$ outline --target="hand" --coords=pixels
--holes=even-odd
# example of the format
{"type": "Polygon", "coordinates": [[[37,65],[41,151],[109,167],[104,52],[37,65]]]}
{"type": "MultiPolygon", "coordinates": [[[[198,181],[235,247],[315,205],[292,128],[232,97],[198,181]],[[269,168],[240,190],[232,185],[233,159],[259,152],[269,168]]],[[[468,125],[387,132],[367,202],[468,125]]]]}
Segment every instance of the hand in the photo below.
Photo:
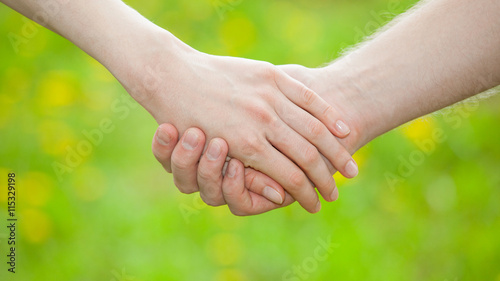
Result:
{"type": "MultiPolygon", "coordinates": [[[[225,159],[225,154],[215,161],[211,161],[204,156],[200,159],[202,152],[202,147],[189,151],[185,150],[182,145],[177,145],[177,130],[171,124],[162,124],[158,129],[153,140],[153,153],[168,172],[172,171],[171,166],[177,166],[178,173],[174,173],[174,177],[184,178],[183,182],[187,183],[192,187],[199,188],[201,197],[205,198],[205,202],[210,205],[223,205],[210,200],[210,197],[224,197],[224,193],[229,195],[232,189],[245,195],[236,200],[229,200],[225,198],[228,205],[232,212],[237,215],[254,215],[288,205],[288,201],[282,205],[276,205],[269,202],[265,203],[256,195],[259,194],[271,201],[279,204],[283,194],[280,186],[264,174],[249,168],[245,169],[245,178],[238,181],[233,180],[233,185],[225,184],[222,171],[222,164],[225,159]],[[275,191],[262,192],[266,186],[271,186],[275,191]],[[261,201],[252,200],[253,196],[257,197],[261,201]],[[280,193],[280,197],[276,199],[275,195],[280,193]],[[166,138],[169,145],[164,144],[166,138]]],[[[342,110],[344,119],[349,121],[350,127],[354,130],[340,141],[353,152],[359,147],[361,126],[362,116],[355,107],[355,103],[350,102],[350,97],[341,91],[337,90],[327,77],[327,68],[313,69],[297,65],[287,65],[279,67],[295,78],[317,90],[320,95],[342,110]]],[[[228,145],[222,140],[216,142],[223,146],[222,151],[226,151],[228,145]]],[[[199,137],[205,139],[201,131],[195,130],[199,137]]],[[[336,195],[335,200],[338,196],[338,190],[335,188],[336,195]]],[[[183,186],[177,186],[182,190],[183,186]]]]}
{"type": "MultiPolygon", "coordinates": [[[[161,53],[156,55],[153,76],[157,78],[155,88],[142,82],[142,87],[131,87],[126,83],[121,82],[139,102],[150,111],[159,123],[168,122],[174,123],[182,134],[188,127],[197,127],[206,133],[209,139],[219,137],[227,141],[229,148],[228,156],[241,160],[246,167],[251,167],[268,175],[280,184],[308,211],[317,212],[321,206],[309,178],[326,200],[333,200],[335,185],[326,162],[330,162],[348,177],[356,176],[357,169],[349,153],[339,144],[331,133],[337,130],[335,124],[340,118],[333,109],[313,92],[275,67],[267,63],[235,58],[210,56],[193,51],[187,51],[181,55],[177,55],[174,61],[163,59],[161,53]],[[324,154],[328,161],[324,161],[320,154],[324,154]]],[[[202,140],[188,130],[182,143],[186,149],[193,150],[202,140]]],[[[187,186],[176,177],[176,186],[187,186]]],[[[197,190],[193,187],[182,192],[193,192],[197,190]]],[[[224,198],[217,198],[220,204],[224,198]]]]}
{"type": "MultiPolygon", "coordinates": [[[[157,159],[163,166],[167,172],[172,172],[173,166],[177,167],[173,178],[183,178],[182,182],[190,186],[199,186],[200,196],[207,204],[214,206],[226,204],[234,215],[254,215],[266,212],[281,207],[287,206],[295,201],[279,184],[267,176],[251,168],[244,168],[242,163],[235,159],[226,162],[228,148],[226,142],[219,138],[212,139],[208,145],[207,152],[202,155],[204,141],[192,150],[188,150],[181,144],[186,134],[186,132],[178,144],[178,133],[175,127],[169,124],[161,124],[155,134],[152,146],[153,153],[157,159]],[[214,154],[211,152],[219,152],[214,154]]],[[[205,140],[205,136],[201,130],[193,128],[192,132],[201,140],[205,140]]],[[[185,186],[178,186],[181,191],[185,186]]]]}

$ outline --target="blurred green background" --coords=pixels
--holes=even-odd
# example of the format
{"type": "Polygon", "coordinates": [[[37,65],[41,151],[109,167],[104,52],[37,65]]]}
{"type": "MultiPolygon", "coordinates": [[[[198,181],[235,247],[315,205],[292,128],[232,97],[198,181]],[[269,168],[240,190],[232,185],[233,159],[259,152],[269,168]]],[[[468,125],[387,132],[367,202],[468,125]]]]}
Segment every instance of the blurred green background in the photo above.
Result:
{"type": "MultiPolygon", "coordinates": [[[[164,172],[151,154],[150,142],[157,125],[146,111],[122,100],[127,94],[105,68],[63,38],[28,21],[5,6],[0,6],[0,202],[2,210],[0,220],[0,280],[117,280],[212,280],[216,281],[293,280],[500,280],[500,141],[500,98],[469,102],[416,121],[377,139],[355,155],[361,170],[358,179],[348,181],[336,176],[340,189],[340,201],[324,204],[321,213],[311,216],[297,204],[256,217],[235,217],[224,207],[204,207],[197,194],[184,195],[177,191],[170,175],[164,172]],[[6,187],[8,171],[16,171],[18,184],[17,272],[14,279],[7,271],[6,187]],[[64,163],[68,147],[74,148],[85,138],[83,131],[96,130],[103,119],[112,120],[114,129],[82,159],[80,164],[59,179],[53,169],[53,163],[64,163]],[[29,38],[15,51],[9,40],[9,34],[22,35],[27,26],[33,28],[29,38]],[[111,109],[115,102],[125,107],[119,115],[111,109]],[[445,140],[434,142],[432,137],[436,132],[444,134],[445,140]],[[428,149],[423,152],[418,146],[425,142],[428,149]]],[[[227,1],[135,0],[126,2],[157,24],[167,29],[196,49],[213,54],[240,56],[280,64],[297,63],[313,67],[337,58],[342,49],[355,43],[417,1],[341,0],[288,1],[244,0],[227,1]]]]}

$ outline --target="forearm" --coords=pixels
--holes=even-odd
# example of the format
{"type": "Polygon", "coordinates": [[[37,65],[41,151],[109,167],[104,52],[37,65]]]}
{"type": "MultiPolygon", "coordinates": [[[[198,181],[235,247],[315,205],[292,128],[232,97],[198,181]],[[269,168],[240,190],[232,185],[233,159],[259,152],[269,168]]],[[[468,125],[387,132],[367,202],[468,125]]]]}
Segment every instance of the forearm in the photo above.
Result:
{"type": "Polygon", "coordinates": [[[128,90],[138,85],[129,85],[145,76],[147,72],[144,67],[155,63],[144,61],[147,57],[154,59],[157,46],[168,47],[162,49],[162,55],[171,57],[174,61],[181,49],[191,49],[168,32],[152,23],[120,0],[48,0],[44,1],[30,0],[0,0],[5,4],[22,14],[66,38],[108,68],[128,90]]]}
{"type": "Polygon", "coordinates": [[[354,121],[360,123],[359,147],[381,134],[411,120],[447,106],[500,84],[500,7],[500,2],[492,0],[471,1],[463,0],[434,0],[418,7],[397,19],[387,29],[331,65],[325,68],[326,79],[330,81],[330,95],[339,95],[335,91],[341,91],[349,102],[357,106],[354,121]]]}

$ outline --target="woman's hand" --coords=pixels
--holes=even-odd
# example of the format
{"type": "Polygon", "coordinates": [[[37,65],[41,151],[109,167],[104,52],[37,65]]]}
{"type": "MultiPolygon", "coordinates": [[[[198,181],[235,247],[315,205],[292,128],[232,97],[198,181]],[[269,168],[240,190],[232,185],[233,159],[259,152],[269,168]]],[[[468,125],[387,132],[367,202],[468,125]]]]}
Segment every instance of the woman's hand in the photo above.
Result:
{"type": "MultiPolygon", "coordinates": [[[[335,186],[329,170],[320,153],[346,176],[355,176],[356,167],[349,154],[339,145],[331,146],[335,140],[329,130],[334,131],[338,119],[331,107],[310,90],[269,63],[234,58],[211,56],[196,51],[183,43],[170,33],[152,23],[119,0],[83,1],[54,1],[58,12],[41,17],[43,2],[31,0],[15,1],[5,0],[3,2],[68,39],[101,63],[122,83],[129,93],[151,113],[159,123],[172,122],[182,134],[188,127],[197,127],[203,130],[209,139],[220,137],[228,142],[230,156],[240,160],[246,167],[252,167],[269,175],[279,183],[311,213],[320,209],[319,199],[313,188],[313,183],[325,198],[330,199],[335,186]]],[[[194,145],[200,140],[187,137],[188,145],[194,145]]]]}

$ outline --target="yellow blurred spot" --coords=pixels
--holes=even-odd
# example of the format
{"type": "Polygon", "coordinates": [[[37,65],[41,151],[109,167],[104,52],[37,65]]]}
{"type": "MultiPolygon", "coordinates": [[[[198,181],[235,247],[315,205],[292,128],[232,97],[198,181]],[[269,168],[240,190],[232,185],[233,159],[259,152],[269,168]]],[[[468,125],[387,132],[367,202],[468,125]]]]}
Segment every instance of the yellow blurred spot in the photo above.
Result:
{"type": "Polygon", "coordinates": [[[254,45],[256,41],[256,32],[254,24],[250,20],[241,14],[240,16],[229,18],[221,27],[220,32],[220,36],[223,42],[226,46],[230,55],[237,55],[246,52],[251,49],[254,45]]]}
{"type": "Polygon", "coordinates": [[[75,99],[78,94],[78,89],[76,80],[74,76],[68,72],[50,72],[43,77],[38,87],[37,91],[38,95],[38,104],[43,107],[53,107],[66,106],[74,103],[75,99]]]}
{"type": "MultiPolygon", "coordinates": [[[[362,168],[364,165],[368,156],[367,157],[367,153],[368,153],[366,149],[361,149],[353,155],[353,158],[357,164],[360,172],[358,173],[362,173],[362,168]]],[[[350,179],[345,178],[343,175],[338,172],[333,176],[338,187],[341,187],[349,181],[350,179]]]]}
{"type": "Polygon", "coordinates": [[[46,241],[50,236],[52,232],[52,222],[48,216],[44,212],[37,209],[26,209],[21,211],[20,212],[20,218],[22,221],[22,227],[19,228],[24,238],[29,242],[35,244],[40,244],[46,241]]]}
{"type": "Polygon", "coordinates": [[[73,184],[75,192],[78,198],[84,201],[93,201],[97,200],[103,196],[107,188],[107,181],[105,176],[102,171],[94,167],[87,166],[83,166],[78,168],[74,170],[73,184]]]}
{"type": "Polygon", "coordinates": [[[212,259],[217,265],[226,266],[233,265],[237,263],[241,258],[243,254],[242,251],[242,243],[240,238],[230,233],[222,233],[216,235],[207,242],[207,247],[206,249],[208,257],[212,259]]]}
{"type": "Polygon", "coordinates": [[[72,129],[65,123],[61,121],[57,120],[42,120],[37,129],[38,133],[38,137],[43,151],[48,154],[57,156],[66,154],[66,147],[74,145],[76,141],[72,129]]]}
{"type": "Polygon", "coordinates": [[[244,275],[241,271],[234,269],[224,269],[216,273],[215,280],[216,281],[245,281],[249,279],[244,275]]]}
{"type": "Polygon", "coordinates": [[[23,188],[23,201],[30,205],[35,206],[44,206],[50,198],[53,186],[53,180],[45,174],[40,172],[28,172],[25,177],[20,179],[20,183],[23,188]]]}
{"type": "Polygon", "coordinates": [[[343,175],[338,172],[334,174],[334,177],[333,175],[336,184],[339,188],[343,186],[349,179],[345,178],[343,175]]]}
{"type": "Polygon", "coordinates": [[[367,157],[367,153],[365,149],[361,149],[353,155],[353,158],[357,164],[358,168],[361,168],[365,163],[368,156],[367,157]]]}
{"type": "Polygon", "coordinates": [[[412,140],[419,140],[432,137],[432,133],[436,126],[434,120],[430,117],[423,117],[415,120],[402,128],[403,133],[408,139],[412,140]]]}

